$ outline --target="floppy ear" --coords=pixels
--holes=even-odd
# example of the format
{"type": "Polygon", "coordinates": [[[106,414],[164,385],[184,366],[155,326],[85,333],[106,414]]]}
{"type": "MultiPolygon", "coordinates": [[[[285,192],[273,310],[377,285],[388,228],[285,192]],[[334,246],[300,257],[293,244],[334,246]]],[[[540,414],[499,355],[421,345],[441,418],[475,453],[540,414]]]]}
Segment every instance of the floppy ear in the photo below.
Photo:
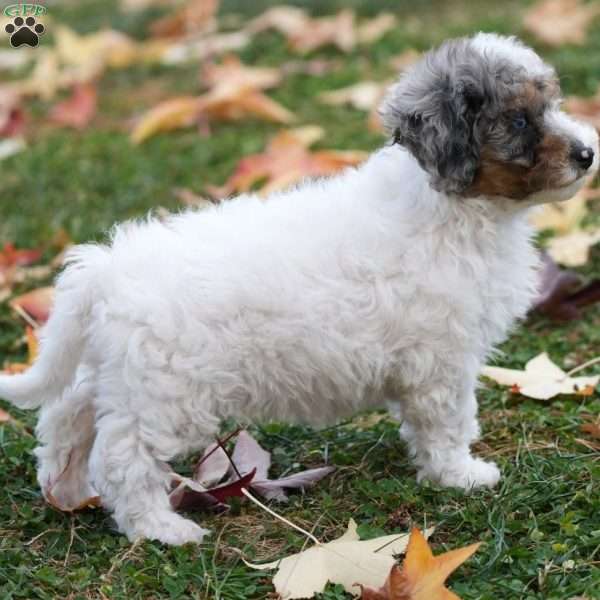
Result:
{"type": "Polygon", "coordinates": [[[480,142],[477,133],[477,120],[485,100],[485,78],[489,76],[486,71],[483,57],[469,46],[466,40],[447,42],[437,50],[429,53],[423,60],[412,67],[389,91],[380,110],[384,125],[393,138],[394,142],[406,147],[415,157],[423,169],[430,174],[432,187],[441,192],[462,193],[472,182],[479,164],[480,142]]]}

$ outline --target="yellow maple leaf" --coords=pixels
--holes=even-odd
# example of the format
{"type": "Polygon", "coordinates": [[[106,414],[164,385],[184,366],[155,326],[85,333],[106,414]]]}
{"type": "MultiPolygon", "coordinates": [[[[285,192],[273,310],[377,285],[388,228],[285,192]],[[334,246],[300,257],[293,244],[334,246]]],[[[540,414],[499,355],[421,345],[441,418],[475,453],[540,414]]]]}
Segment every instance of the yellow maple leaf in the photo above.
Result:
{"type": "Polygon", "coordinates": [[[397,566],[393,567],[383,587],[378,590],[367,588],[362,589],[361,600],[461,600],[458,596],[446,588],[444,584],[451,573],[477,551],[481,544],[477,543],[436,556],[434,556],[424,536],[418,529],[414,528],[411,533],[406,553],[406,557],[401,567],[397,566]]]}

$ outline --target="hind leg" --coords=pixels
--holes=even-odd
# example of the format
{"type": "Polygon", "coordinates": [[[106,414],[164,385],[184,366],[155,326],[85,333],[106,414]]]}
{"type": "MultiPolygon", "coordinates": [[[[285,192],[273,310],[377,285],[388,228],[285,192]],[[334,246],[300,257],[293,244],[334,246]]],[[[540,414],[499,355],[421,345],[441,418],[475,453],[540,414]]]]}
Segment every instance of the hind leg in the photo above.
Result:
{"type": "Polygon", "coordinates": [[[94,382],[90,372],[83,368],[79,371],[74,385],[66,390],[60,399],[47,405],[41,410],[36,428],[36,435],[41,444],[35,451],[38,461],[38,481],[45,498],[51,490],[52,496],[59,506],[68,509],[77,507],[96,494],[89,483],[88,460],[95,435],[94,423],[95,411],[93,403],[94,389],[94,382]]]}
{"type": "MultiPolygon", "coordinates": [[[[111,510],[119,528],[132,541],[139,538],[154,539],[167,544],[178,545],[190,542],[200,543],[208,531],[178,514],[171,508],[168,496],[170,480],[169,469],[166,461],[173,456],[167,456],[158,447],[162,435],[150,424],[140,422],[140,417],[125,410],[104,411],[97,424],[98,429],[90,460],[90,470],[94,487],[100,495],[103,506],[111,510]]],[[[118,404],[124,408],[129,404],[125,401],[118,404]]]]}

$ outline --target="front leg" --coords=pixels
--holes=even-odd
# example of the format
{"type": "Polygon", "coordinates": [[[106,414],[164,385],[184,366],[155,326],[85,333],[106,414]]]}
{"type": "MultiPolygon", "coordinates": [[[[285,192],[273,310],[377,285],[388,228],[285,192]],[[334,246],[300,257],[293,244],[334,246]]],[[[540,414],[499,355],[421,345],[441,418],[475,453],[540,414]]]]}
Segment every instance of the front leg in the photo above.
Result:
{"type": "Polygon", "coordinates": [[[461,373],[462,377],[457,377],[457,368],[437,363],[435,370],[436,374],[427,381],[422,381],[406,390],[402,404],[403,422],[400,429],[401,436],[407,443],[418,470],[418,481],[426,479],[444,486],[468,489],[481,486],[494,487],[501,476],[496,464],[471,456],[470,445],[479,435],[475,389],[477,368],[472,375],[461,373]]]}

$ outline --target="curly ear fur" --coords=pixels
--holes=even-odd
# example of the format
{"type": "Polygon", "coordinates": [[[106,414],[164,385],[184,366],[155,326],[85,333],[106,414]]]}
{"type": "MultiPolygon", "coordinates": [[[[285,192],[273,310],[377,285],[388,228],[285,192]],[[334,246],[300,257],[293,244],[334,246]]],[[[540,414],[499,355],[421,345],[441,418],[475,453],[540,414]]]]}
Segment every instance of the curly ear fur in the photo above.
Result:
{"type": "Polygon", "coordinates": [[[422,168],[430,174],[432,187],[441,192],[462,193],[472,182],[479,164],[480,142],[476,129],[477,119],[493,85],[483,56],[471,47],[468,40],[456,40],[444,44],[438,49],[427,54],[423,60],[411,68],[390,91],[384,101],[381,110],[383,123],[395,142],[404,146],[415,156],[422,168]]]}

